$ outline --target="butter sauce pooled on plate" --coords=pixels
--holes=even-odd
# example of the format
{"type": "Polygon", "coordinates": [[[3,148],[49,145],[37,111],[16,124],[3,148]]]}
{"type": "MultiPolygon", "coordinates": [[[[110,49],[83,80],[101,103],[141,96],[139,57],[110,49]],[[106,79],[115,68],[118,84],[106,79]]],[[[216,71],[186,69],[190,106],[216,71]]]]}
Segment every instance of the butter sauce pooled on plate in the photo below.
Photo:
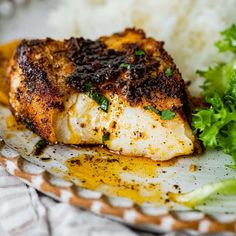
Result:
{"type": "Polygon", "coordinates": [[[163,196],[163,193],[155,178],[158,178],[158,168],[166,167],[174,165],[176,158],[166,162],[158,162],[147,158],[141,157],[138,158],[134,157],[123,156],[115,154],[110,154],[103,155],[103,150],[98,150],[96,155],[82,155],[68,159],[65,164],[68,168],[68,174],[64,177],[69,180],[76,178],[79,178],[83,187],[94,190],[109,193],[109,195],[129,198],[138,203],[150,202],[158,204],[166,204],[168,200],[167,196],[163,196]]]}

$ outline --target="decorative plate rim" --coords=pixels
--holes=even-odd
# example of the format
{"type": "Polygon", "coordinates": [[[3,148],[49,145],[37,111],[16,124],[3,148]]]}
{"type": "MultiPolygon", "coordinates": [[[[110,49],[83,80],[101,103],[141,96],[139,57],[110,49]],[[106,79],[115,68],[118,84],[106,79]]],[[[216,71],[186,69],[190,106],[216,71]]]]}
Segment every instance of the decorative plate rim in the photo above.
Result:
{"type": "MultiPolygon", "coordinates": [[[[8,157],[1,152],[5,148],[12,149],[7,146],[3,140],[0,140],[0,164],[3,165],[10,174],[17,177],[27,184],[35,188],[39,191],[55,199],[90,211],[96,214],[105,216],[122,222],[132,226],[145,228],[146,230],[150,230],[158,232],[166,232],[180,230],[188,230],[203,233],[228,232],[232,232],[236,233],[236,219],[221,222],[206,214],[202,213],[201,217],[199,218],[187,220],[187,217],[180,217],[177,211],[168,211],[155,216],[146,214],[141,208],[134,204],[132,207],[122,206],[115,206],[109,201],[109,197],[101,194],[98,198],[87,198],[78,193],[78,187],[71,183],[71,186],[67,187],[63,186],[58,186],[50,182],[50,179],[55,177],[44,169],[41,173],[30,173],[23,169],[23,162],[30,163],[30,162],[19,155],[12,157],[8,157]]],[[[187,211],[185,214],[197,213],[197,211],[187,211]]],[[[31,165],[37,166],[36,165],[31,163],[31,165]]]]}

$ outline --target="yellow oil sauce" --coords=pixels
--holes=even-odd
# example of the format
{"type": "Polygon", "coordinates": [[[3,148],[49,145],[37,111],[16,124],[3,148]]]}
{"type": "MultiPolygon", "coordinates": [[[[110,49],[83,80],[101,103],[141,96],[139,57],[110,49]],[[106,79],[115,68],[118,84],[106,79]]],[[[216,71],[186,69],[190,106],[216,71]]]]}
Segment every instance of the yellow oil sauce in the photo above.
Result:
{"type": "Polygon", "coordinates": [[[13,115],[9,115],[6,120],[7,128],[12,131],[17,131],[21,130],[26,129],[25,125],[22,124],[16,121],[15,117],[13,115]]]}
{"type": "MultiPolygon", "coordinates": [[[[149,202],[156,203],[166,202],[161,191],[159,183],[155,182],[154,178],[157,177],[158,167],[164,164],[142,157],[131,157],[113,154],[107,155],[103,155],[101,150],[101,154],[91,155],[86,155],[84,154],[78,157],[74,157],[66,161],[66,165],[68,169],[68,174],[65,179],[71,180],[77,177],[81,182],[83,187],[94,190],[98,190],[110,196],[126,197],[131,199],[137,203],[149,202]]],[[[165,162],[164,165],[172,165],[173,163],[169,162],[165,162]]]]}
{"type": "Polygon", "coordinates": [[[9,61],[13,54],[16,48],[19,43],[19,40],[14,40],[16,41],[13,41],[3,45],[0,45],[0,102],[4,104],[4,105],[8,105],[8,99],[9,85],[7,81],[7,68],[9,61]]]}

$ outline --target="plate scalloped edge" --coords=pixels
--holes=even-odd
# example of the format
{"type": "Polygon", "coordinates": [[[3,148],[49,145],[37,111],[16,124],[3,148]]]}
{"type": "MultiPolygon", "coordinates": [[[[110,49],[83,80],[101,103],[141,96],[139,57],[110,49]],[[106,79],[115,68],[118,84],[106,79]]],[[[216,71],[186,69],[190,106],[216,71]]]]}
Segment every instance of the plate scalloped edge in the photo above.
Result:
{"type": "Polygon", "coordinates": [[[145,230],[157,232],[166,232],[180,230],[187,230],[200,233],[229,232],[236,233],[236,218],[225,215],[224,216],[215,218],[209,215],[196,211],[182,212],[163,210],[165,211],[149,212],[134,204],[129,204],[125,203],[125,199],[116,198],[116,201],[112,202],[111,198],[103,195],[98,192],[87,190],[76,186],[69,182],[53,176],[48,172],[24,159],[13,150],[6,145],[3,140],[0,140],[0,164],[3,165],[10,174],[17,177],[27,184],[57,200],[71,204],[80,208],[86,209],[96,214],[105,216],[145,230]],[[24,165],[28,165],[28,167],[24,169],[24,165]],[[83,191],[78,191],[78,189],[83,190],[83,191]],[[84,194],[81,193],[85,191],[84,194]]]}

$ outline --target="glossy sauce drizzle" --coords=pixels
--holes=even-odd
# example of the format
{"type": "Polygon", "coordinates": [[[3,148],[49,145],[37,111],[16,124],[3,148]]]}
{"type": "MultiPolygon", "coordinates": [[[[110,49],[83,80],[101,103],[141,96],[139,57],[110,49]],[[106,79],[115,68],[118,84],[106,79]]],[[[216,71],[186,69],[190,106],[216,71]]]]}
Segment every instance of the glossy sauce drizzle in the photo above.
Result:
{"type": "Polygon", "coordinates": [[[82,155],[78,157],[74,157],[66,161],[66,165],[68,169],[68,176],[65,178],[70,180],[74,178],[80,179],[83,187],[90,189],[97,190],[111,196],[126,197],[131,199],[137,203],[151,202],[154,203],[164,203],[166,199],[164,198],[160,188],[160,184],[155,179],[158,174],[158,168],[164,165],[171,165],[176,161],[164,162],[157,162],[147,158],[139,157],[131,157],[112,154],[108,156],[102,155],[102,148],[101,150],[101,154],[93,155],[82,155]]]}

